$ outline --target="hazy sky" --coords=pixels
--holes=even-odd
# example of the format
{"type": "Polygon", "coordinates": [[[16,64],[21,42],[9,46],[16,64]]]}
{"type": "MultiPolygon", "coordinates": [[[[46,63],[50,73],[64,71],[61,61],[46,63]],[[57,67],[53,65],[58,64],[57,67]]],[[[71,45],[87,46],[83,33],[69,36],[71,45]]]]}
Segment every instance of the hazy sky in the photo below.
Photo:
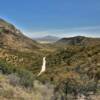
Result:
{"type": "Polygon", "coordinates": [[[99,36],[100,38],[100,0],[0,0],[0,17],[3,18],[12,23],[15,25],[27,35],[31,37],[38,36],[50,35],[65,36],[85,35],[88,36],[99,36]]]}

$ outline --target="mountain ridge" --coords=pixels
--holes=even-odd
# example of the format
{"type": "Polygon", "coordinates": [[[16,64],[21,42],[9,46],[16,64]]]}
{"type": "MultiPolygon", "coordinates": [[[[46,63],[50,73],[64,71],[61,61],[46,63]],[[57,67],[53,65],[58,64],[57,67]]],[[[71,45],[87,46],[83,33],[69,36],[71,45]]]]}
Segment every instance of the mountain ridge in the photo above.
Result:
{"type": "Polygon", "coordinates": [[[87,46],[88,45],[89,47],[90,43],[92,45],[99,45],[100,43],[100,38],[95,38],[82,36],[74,36],[76,37],[63,38],[57,41],[56,44],[60,44],[58,43],[62,44],[69,45],[80,45],[87,46]]]}
{"type": "Polygon", "coordinates": [[[0,19],[0,45],[1,45],[7,48],[10,48],[22,51],[25,50],[31,50],[31,48],[38,49],[40,48],[37,46],[38,44],[36,41],[31,39],[24,35],[21,31],[16,28],[15,27],[14,25],[10,24],[4,20],[2,19],[0,19]]]}

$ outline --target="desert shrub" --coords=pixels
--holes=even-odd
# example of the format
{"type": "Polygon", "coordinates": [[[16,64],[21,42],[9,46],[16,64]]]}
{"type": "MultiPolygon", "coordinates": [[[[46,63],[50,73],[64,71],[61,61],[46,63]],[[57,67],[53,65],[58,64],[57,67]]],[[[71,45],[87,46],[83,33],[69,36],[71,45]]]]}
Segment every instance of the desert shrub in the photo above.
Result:
{"type": "Polygon", "coordinates": [[[26,87],[32,87],[33,85],[34,76],[31,71],[29,71],[23,68],[24,69],[20,68],[16,68],[16,67],[3,62],[0,62],[0,69],[3,74],[5,74],[10,75],[9,77],[11,81],[11,83],[15,85],[16,82],[18,82],[18,78],[17,80],[18,76],[20,80],[19,79],[19,84],[26,87]],[[12,76],[14,75],[15,73],[15,76],[12,76]],[[17,76],[16,77],[16,75],[17,75],[17,76]],[[12,74],[12,75],[11,75],[11,74],[12,74]]]}
{"type": "Polygon", "coordinates": [[[16,86],[20,84],[20,79],[17,75],[12,73],[13,74],[9,74],[8,77],[9,81],[11,85],[16,86]]]}
{"type": "Polygon", "coordinates": [[[17,71],[18,78],[19,76],[20,78],[20,84],[26,87],[32,87],[33,86],[34,76],[30,71],[23,69],[21,69],[17,71]]]}
{"type": "Polygon", "coordinates": [[[15,67],[11,65],[6,63],[7,62],[1,61],[0,62],[0,71],[4,74],[10,74],[16,71],[16,68],[15,67]]]}

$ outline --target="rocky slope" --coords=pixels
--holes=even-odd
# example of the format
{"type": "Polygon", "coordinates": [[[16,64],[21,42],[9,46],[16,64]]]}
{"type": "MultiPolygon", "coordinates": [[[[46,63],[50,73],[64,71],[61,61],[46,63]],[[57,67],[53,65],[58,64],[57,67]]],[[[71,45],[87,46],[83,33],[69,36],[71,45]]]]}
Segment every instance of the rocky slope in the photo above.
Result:
{"type": "Polygon", "coordinates": [[[21,51],[30,50],[35,49],[39,49],[38,43],[35,41],[23,35],[21,31],[15,28],[16,27],[11,24],[7,22],[2,19],[0,19],[0,46],[4,47],[5,48],[15,49],[21,51]]]}

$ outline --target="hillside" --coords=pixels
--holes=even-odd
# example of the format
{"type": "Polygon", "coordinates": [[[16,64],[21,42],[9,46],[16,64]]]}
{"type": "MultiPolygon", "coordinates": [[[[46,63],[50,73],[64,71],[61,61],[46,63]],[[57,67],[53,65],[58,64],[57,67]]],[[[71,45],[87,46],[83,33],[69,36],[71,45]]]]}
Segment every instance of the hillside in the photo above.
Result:
{"type": "Polygon", "coordinates": [[[5,48],[13,49],[21,51],[29,50],[29,51],[33,49],[38,49],[41,47],[39,47],[37,42],[23,35],[23,33],[14,26],[11,24],[2,19],[0,19],[0,46],[4,47],[5,48]]]}
{"type": "Polygon", "coordinates": [[[2,19],[0,19],[0,61],[6,62],[6,63],[17,66],[17,67],[20,66],[25,67],[23,68],[27,67],[32,66],[32,64],[37,62],[37,59],[41,59],[42,55],[42,52],[41,54],[43,47],[43,46],[38,43],[34,40],[31,39],[27,37],[19,30],[13,25],[2,19]]]}
{"type": "Polygon", "coordinates": [[[60,44],[71,45],[77,45],[88,46],[92,45],[91,46],[95,45],[99,45],[100,43],[100,38],[92,38],[80,36],[75,36],[77,37],[64,38],[61,39],[56,42],[56,43],[60,44]]]}

